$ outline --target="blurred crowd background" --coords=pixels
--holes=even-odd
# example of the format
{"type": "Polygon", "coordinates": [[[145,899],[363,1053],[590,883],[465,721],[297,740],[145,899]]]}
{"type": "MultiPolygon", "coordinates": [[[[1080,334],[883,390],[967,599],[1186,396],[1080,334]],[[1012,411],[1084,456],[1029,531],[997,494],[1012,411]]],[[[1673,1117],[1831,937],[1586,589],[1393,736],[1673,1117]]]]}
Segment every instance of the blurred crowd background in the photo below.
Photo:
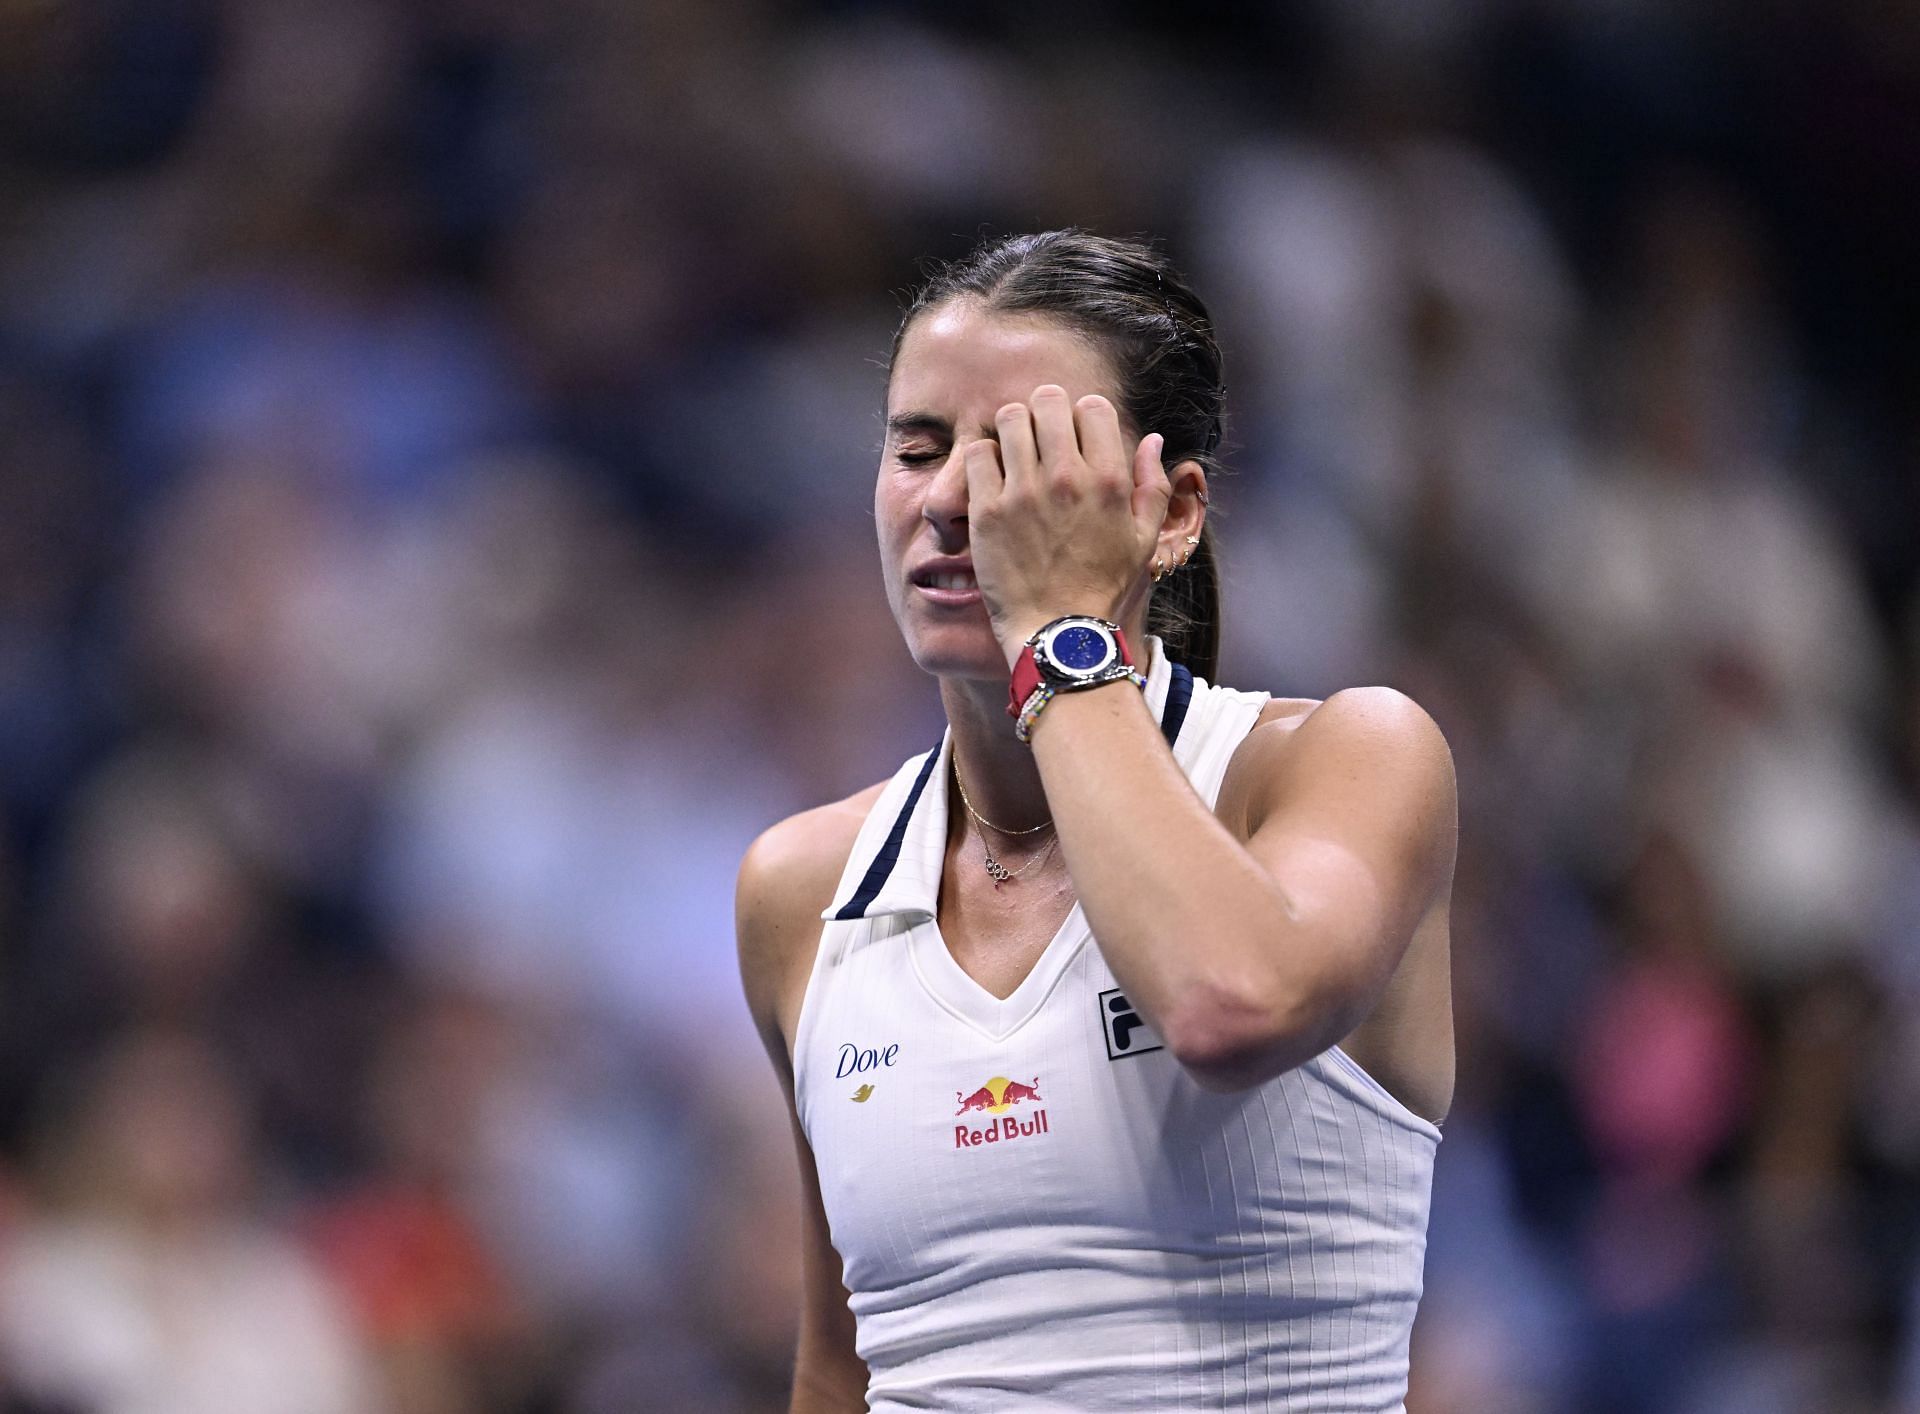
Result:
{"type": "Polygon", "coordinates": [[[7,1414],[582,1414],[783,1409],[797,1295],[793,1163],[775,1082],[736,994],[730,897],[742,849],[772,819],[874,782],[937,739],[940,708],[885,611],[869,519],[887,345],[917,264],[1002,232],[1070,224],[1161,237],[1216,311],[1229,356],[1231,477],[1214,496],[1227,580],[1226,682],[1303,696],[1380,680],[1414,693],[1450,734],[1464,797],[1454,945],[1460,1082],[1438,1161],[1412,1414],[1912,1414],[1920,1409],[1920,522],[1920,10],[1899,0],[1350,0],[967,6],[840,0],[0,0],[0,1409],[7,1414]]]}

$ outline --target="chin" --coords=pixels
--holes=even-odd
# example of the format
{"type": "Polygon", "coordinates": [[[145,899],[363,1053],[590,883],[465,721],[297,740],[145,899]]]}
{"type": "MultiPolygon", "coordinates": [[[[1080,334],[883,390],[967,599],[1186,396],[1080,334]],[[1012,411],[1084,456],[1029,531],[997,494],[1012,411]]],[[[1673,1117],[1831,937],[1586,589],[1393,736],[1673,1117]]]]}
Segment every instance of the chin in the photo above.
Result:
{"type": "Polygon", "coordinates": [[[962,629],[957,626],[921,627],[920,631],[908,636],[908,648],[918,667],[934,677],[986,680],[1004,682],[1010,675],[1004,654],[990,630],[984,624],[974,628],[962,629]]]}

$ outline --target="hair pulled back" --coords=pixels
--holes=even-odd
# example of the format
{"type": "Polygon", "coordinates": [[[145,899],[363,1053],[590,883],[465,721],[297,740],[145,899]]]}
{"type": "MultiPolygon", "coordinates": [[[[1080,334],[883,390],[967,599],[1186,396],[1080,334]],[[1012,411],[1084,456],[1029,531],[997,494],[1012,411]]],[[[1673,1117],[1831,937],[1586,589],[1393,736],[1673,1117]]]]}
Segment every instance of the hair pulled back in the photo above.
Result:
{"type": "MultiPolygon", "coordinates": [[[[1206,308],[1165,256],[1145,243],[1066,229],[990,240],[958,261],[937,268],[910,302],[894,339],[895,356],[907,330],[922,313],[959,297],[972,298],[992,312],[1044,315],[1088,339],[1106,354],[1117,376],[1121,415],[1140,436],[1156,432],[1164,437],[1163,461],[1169,468],[1186,459],[1201,463],[1210,477],[1218,472],[1224,398],[1221,355],[1206,308]]],[[[1221,613],[1219,576],[1210,519],[1188,561],[1151,589],[1147,631],[1161,637],[1169,657],[1209,680],[1217,679],[1221,613]]]]}

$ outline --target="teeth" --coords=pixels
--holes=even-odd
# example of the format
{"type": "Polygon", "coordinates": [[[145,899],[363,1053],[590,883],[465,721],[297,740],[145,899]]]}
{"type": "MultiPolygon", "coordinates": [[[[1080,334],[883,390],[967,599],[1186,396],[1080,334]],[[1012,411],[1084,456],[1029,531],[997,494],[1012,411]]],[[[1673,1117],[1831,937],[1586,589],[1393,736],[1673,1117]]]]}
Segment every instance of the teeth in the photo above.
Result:
{"type": "Polygon", "coordinates": [[[972,574],[961,572],[935,574],[928,577],[928,586],[940,589],[959,590],[976,588],[976,580],[972,574]]]}

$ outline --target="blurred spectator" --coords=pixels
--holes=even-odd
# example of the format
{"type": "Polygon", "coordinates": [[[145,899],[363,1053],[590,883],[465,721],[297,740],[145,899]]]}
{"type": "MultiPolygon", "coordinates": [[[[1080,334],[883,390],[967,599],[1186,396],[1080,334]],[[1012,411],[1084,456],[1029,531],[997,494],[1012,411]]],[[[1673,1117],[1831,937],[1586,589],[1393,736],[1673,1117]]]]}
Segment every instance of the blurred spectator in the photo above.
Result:
{"type": "Polygon", "coordinates": [[[213,1053],[188,1034],[142,1031],[119,1039],[77,1083],[71,1109],[55,1117],[48,1140],[47,1211],[20,1223],[10,1237],[0,1278],[0,1340],[12,1378],[33,1397],[104,1412],[356,1414],[380,1407],[366,1362],[330,1289],[297,1246],[250,1213],[264,1179],[244,1105],[213,1053]]]}
{"type": "Polygon", "coordinates": [[[498,1064],[491,1029],[482,1015],[448,1002],[423,1015],[402,1010],[373,1067],[365,1109],[373,1169],[365,1183],[321,1206],[308,1220],[310,1247],[349,1301],[364,1339],[380,1357],[396,1414],[423,1414],[508,1407],[525,1382],[526,1348],[534,1336],[526,1304],[511,1285],[470,1208],[480,1169],[479,1147],[486,1093],[498,1064]]]}

